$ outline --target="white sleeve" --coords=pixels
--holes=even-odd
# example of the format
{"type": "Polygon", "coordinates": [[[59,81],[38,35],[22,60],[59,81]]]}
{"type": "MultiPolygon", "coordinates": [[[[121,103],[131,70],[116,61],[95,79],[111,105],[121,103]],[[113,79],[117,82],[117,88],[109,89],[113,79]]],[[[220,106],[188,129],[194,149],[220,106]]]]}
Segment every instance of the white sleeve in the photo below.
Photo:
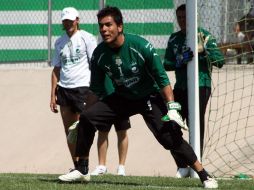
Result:
{"type": "Polygon", "coordinates": [[[88,41],[87,39],[86,41],[87,51],[88,59],[89,63],[90,63],[94,49],[97,47],[97,42],[96,38],[92,35],[89,35],[88,41]]]}
{"type": "Polygon", "coordinates": [[[61,67],[60,52],[58,44],[59,44],[57,40],[55,43],[55,47],[54,54],[51,64],[51,66],[61,67]]]}

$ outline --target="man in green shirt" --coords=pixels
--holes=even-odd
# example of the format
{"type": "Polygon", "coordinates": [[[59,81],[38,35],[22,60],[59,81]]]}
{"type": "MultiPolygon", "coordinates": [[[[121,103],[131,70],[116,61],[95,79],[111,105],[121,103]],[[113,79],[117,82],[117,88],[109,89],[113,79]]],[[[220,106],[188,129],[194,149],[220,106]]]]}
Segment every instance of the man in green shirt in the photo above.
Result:
{"type": "Polygon", "coordinates": [[[181,128],[187,128],[177,110],[181,107],[174,99],[173,93],[169,80],[161,62],[160,58],[151,44],[145,39],[135,35],[123,33],[123,21],[121,11],[116,7],[106,7],[97,14],[100,32],[103,42],[98,45],[93,54],[91,69],[91,83],[90,88],[96,95],[100,96],[104,91],[103,81],[106,75],[111,79],[115,89],[115,92],[95,104],[87,110],[83,112],[80,118],[76,153],[79,158],[77,169],[58,178],[63,181],[89,181],[88,165],[89,153],[94,137],[96,130],[113,124],[115,120],[132,116],[136,114],[141,114],[150,130],[158,141],[165,149],[173,151],[184,159],[186,163],[194,169],[198,174],[205,188],[218,188],[217,181],[209,176],[199,161],[190,145],[183,139],[181,128]]]}
{"type": "MultiPolygon", "coordinates": [[[[181,30],[175,33],[171,34],[168,43],[166,50],[164,62],[164,66],[166,70],[171,71],[175,70],[176,81],[173,92],[174,92],[175,100],[181,104],[182,108],[180,112],[183,118],[187,120],[188,124],[188,104],[187,81],[187,63],[193,58],[193,54],[189,47],[187,47],[186,40],[186,8],[185,4],[178,6],[176,12],[177,20],[181,30]]],[[[205,112],[208,101],[211,94],[211,79],[212,69],[213,65],[220,68],[224,65],[224,57],[222,53],[218,47],[215,39],[209,32],[201,28],[198,28],[198,41],[199,39],[198,51],[199,82],[200,120],[200,144],[201,156],[203,151],[204,131],[205,124],[204,120],[205,116],[205,112]]],[[[172,152],[172,154],[176,162],[178,169],[178,171],[175,176],[179,178],[184,177],[188,177],[190,174],[190,169],[182,158],[172,152]]]]}

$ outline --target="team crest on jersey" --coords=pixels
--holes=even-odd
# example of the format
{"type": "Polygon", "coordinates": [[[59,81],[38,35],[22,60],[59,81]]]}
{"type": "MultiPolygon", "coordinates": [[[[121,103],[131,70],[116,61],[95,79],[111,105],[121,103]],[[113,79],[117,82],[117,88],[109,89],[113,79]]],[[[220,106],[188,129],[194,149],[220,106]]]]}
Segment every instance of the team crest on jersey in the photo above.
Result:
{"type": "Polygon", "coordinates": [[[122,59],[121,61],[120,57],[116,57],[115,62],[119,67],[122,63],[122,59]]]}
{"type": "Polygon", "coordinates": [[[130,69],[133,71],[131,72],[135,74],[139,72],[139,71],[138,67],[134,66],[130,69]]]}
{"type": "Polygon", "coordinates": [[[124,80],[124,84],[126,87],[130,87],[139,82],[140,80],[140,78],[138,77],[134,77],[124,80]]]}
{"type": "Polygon", "coordinates": [[[80,49],[76,49],[76,53],[79,54],[80,53],[80,49]]]}
{"type": "Polygon", "coordinates": [[[137,63],[134,61],[132,61],[131,64],[131,69],[132,73],[136,74],[137,72],[138,74],[139,70],[137,66],[137,63]]]}

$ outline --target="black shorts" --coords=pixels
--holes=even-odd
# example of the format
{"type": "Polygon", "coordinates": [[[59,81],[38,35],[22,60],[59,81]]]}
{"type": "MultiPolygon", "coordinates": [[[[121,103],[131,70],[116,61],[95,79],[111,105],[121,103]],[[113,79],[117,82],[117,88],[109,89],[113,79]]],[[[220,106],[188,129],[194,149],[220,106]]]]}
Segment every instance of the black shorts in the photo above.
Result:
{"type": "MultiPolygon", "coordinates": [[[[127,129],[131,128],[130,121],[129,119],[122,119],[120,120],[121,119],[117,120],[114,124],[115,130],[117,132],[123,130],[129,130],[127,129]]],[[[101,127],[96,128],[100,131],[105,132],[109,132],[111,130],[112,124],[111,126],[101,127]]]]}
{"type": "Polygon", "coordinates": [[[82,87],[72,88],[70,89],[59,86],[57,86],[56,92],[57,100],[57,104],[61,106],[66,106],[70,107],[74,114],[75,113],[80,113],[83,111],[84,111],[86,103],[88,97],[91,92],[88,87],[82,87]]]}

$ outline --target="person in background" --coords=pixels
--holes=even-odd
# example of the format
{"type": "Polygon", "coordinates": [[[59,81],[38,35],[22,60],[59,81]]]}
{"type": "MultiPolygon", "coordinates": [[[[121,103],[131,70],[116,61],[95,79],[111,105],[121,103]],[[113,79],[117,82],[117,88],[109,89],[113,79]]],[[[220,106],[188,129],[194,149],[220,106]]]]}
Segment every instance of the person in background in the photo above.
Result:
{"type": "MultiPolygon", "coordinates": [[[[57,105],[59,105],[66,136],[68,136],[68,130],[71,125],[79,120],[80,114],[85,108],[85,105],[93,101],[88,99],[91,93],[89,89],[90,81],[90,71],[89,67],[93,52],[97,45],[97,40],[93,35],[79,28],[79,12],[73,7],[67,7],[62,10],[61,17],[62,25],[65,32],[62,36],[57,39],[55,43],[55,53],[51,65],[54,67],[51,76],[51,89],[50,108],[52,112],[57,113],[58,111],[57,105]]],[[[75,144],[71,143],[67,141],[68,146],[74,165],[75,169],[77,165],[77,159],[75,156],[75,144]]]]}
{"type": "Polygon", "coordinates": [[[104,99],[99,101],[81,114],[78,126],[78,133],[76,155],[79,159],[78,165],[77,169],[66,174],[59,176],[60,180],[65,182],[82,181],[87,182],[90,180],[89,167],[89,155],[95,134],[96,129],[106,127],[112,125],[117,119],[129,117],[137,114],[141,114],[151,132],[160,144],[166,149],[172,151],[184,160],[186,164],[193,168],[199,176],[204,188],[217,188],[218,184],[216,180],[209,175],[198,160],[192,148],[183,138],[181,128],[187,129],[187,127],[178,111],[181,109],[180,104],[174,101],[174,95],[166,72],[157,53],[150,42],[139,36],[123,32],[123,19],[121,11],[116,7],[107,6],[99,11],[97,15],[100,33],[103,40],[94,51],[91,66],[91,82],[90,89],[98,96],[104,91],[102,86],[105,76],[109,77],[114,85],[115,91],[104,99]]]}
{"type": "MultiPolygon", "coordinates": [[[[189,121],[188,105],[187,80],[187,66],[188,62],[192,59],[193,53],[186,43],[186,5],[182,4],[176,9],[176,13],[177,21],[180,27],[180,31],[171,34],[169,38],[166,50],[164,61],[164,68],[168,71],[175,71],[176,81],[173,92],[175,97],[175,101],[179,102],[183,108],[179,111],[183,118],[187,120],[187,124],[189,121]]],[[[218,47],[215,39],[210,33],[202,28],[198,28],[198,57],[199,79],[199,88],[200,122],[200,144],[201,156],[202,156],[204,145],[205,117],[205,113],[208,101],[211,94],[211,81],[212,67],[215,66],[221,68],[225,62],[224,57],[222,53],[218,47]]],[[[190,177],[190,169],[184,160],[172,151],[171,152],[174,158],[178,168],[176,175],[177,178],[186,177],[190,177]]]]}
{"type": "MultiPolygon", "coordinates": [[[[118,148],[119,164],[117,170],[117,175],[125,176],[126,175],[125,168],[125,163],[127,155],[128,147],[128,138],[127,131],[130,127],[127,122],[125,127],[116,123],[115,125],[115,129],[117,134],[117,138],[118,144],[117,143],[118,148]],[[119,128],[120,127],[124,127],[123,129],[119,128]]],[[[98,175],[102,175],[107,173],[106,161],[107,156],[107,152],[109,144],[108,135],[111,128],[111,125],[110,127],[106,129],[106,128],[99,131],[98,132],[97,146],[98,152],[98,160],[99,164],[91,174],[96,176],[98,175]]]]}
{"type": "MultiPolygon", "coordinates": [[[[242,54],[244,51],[247,55],[247,63],[253,63],[253,56],[254,38],[254,0],[252,0],[251,5],[251,7],[248,13],[239,19],[240,20],[236,22],[235,31],[235,32],[237,36],[238,43],[241,43],[243,48],[244,49],[238,49],[237,52],[238,54],[242,54]]],[[[241,64],[242,58],[242,56],[238,56],[237,61],[238,64],[241,64]]]]}
{"type": "MultiPolygon", "coordinates": [[[[124,121],[116,121],[115,125],[115,130],[117,134],[117,140],[119,164],[117,170],[117,175],[125,176],[126,175],[125,168],[125,163],[127,155],[128,147],[128,139],[127,130],[131,127],[129,119],[125,119],[124,121]]],[[[97,147],[98,153],[98,161],[99,163],[91,174],[95,176],[100,175],[106,174],[107,172],[106,162],[108,146],[109,144],[108,135],[112,126],[107,126],[107,127],[99,129],[98,127],[98,131],[97,147]]],[[[108,77],[106,77],[105,82],[105,86],[107,86],[108,87],[107,94],[113,93],[114,89],[114,88],[111,81],[108,77]]]]}

